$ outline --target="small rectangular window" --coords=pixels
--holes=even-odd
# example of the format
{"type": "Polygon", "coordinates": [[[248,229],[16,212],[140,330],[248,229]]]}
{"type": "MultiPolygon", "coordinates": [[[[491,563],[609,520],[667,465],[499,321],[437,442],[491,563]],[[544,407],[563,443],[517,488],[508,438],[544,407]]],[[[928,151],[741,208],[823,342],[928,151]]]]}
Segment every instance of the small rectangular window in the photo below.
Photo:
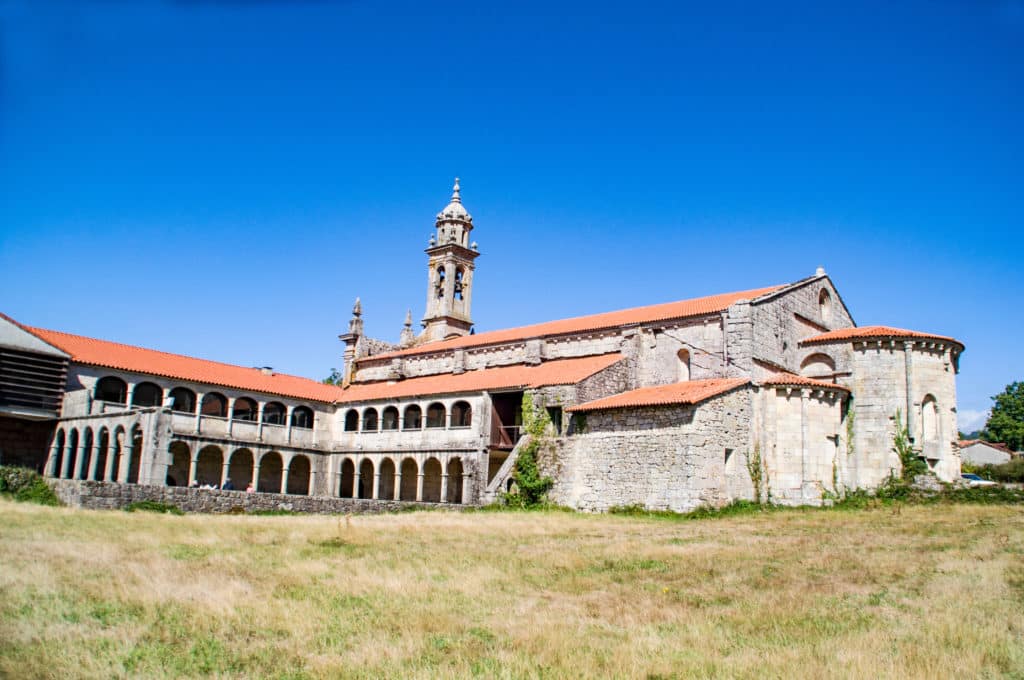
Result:
{"type": "Polygon", "coordinates": [[[562,435],[562,407],[547,407],[547,412],[557,435],[562,435]]]}
{"type": "Polygon", "coordinates": [[[724,457],[724,461],[727,465],[728,464],[733,453],[733,449],[729,448],[725,449],[724,457]]]}

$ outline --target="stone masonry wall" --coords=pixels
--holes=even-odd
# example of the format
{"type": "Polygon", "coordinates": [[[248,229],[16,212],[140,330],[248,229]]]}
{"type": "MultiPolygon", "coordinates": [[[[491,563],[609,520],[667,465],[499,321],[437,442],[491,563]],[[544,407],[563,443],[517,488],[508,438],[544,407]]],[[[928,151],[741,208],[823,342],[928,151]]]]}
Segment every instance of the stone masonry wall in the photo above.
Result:
{"type": "Polygon", "coordinates": [[[419,508],[459,510],[464,506],[456,505],[339,498],[262,493],[246,493],[242,491],[225,491],[88,481],[46,479],[61,501],[67,506],[89,509],[121,509],[134,502],[151,501],[173,505],[186,512],[219,514],[237,512],[285,510],[313,514],[338,514],[342,513],[363,514],[390,512],[419,508]]]}
{"type": "Polygon", "coordinates": [[[542,451],[539,461],[542,473],[553,476],[555,484],[550,495],[554,502],[587,511],[605,511],[614,506],[633,505],[684,512],[703,505],[721,506],[738,497],[753,498],[745,463],[750,447],[751,396],[749,388],[743,388],[698,405],[625,409],[587,414],[585,431],[559,441],[552,450],[542,451]],[[726,460],[727,449],[731,463],[726,460]]]}
{"type": "Polygon", "coordinates": [[[853,323],[840,301],[839,295],[827,276],[821,276],[802,285],[791,289],[758,303],[751,305],[753,321],[752,353],[754,358],[765,360],[784,367],[792,373],[800,374],[801,361],[812,353],[829,351],[820,347],[800,348],[800,341],[825,331],[851,327],[853,323]],[[818,301],[822,290],[827,291],[830,301],[827,314],[823,315],[818,301]]]}

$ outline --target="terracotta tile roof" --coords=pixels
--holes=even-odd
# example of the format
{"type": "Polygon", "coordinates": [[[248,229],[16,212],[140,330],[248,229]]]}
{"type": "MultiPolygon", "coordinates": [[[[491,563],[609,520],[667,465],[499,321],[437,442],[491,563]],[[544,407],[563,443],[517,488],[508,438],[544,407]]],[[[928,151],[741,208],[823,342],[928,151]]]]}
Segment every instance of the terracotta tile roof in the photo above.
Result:
{"type": "Polygon", "coordinates": [[[95,366],[128,371],[249,391],[328,403],[335,401],[342,396],[341,388],[305,378],[278,373],[266,375],[259,369],[227,364],[50,330],[24,326],[27,330],[46,342],[70,354],[73,362],[95,366]]]}
{"type": "Polygon", "coordinates": [[[958,447],[962,449],[978,444],[982,444],[1009,454],[1012,456],[1020,455],[1008,447],[1005,443],[995,442],[990,442],[979,439],[973,439],[969,440],[958,440],[958,447]]]}
{"type": "Polygon", "coordinates": [[[764,385],[789,386],[810,387],[823,389],[840,390],[849,392],[849,389],[841,385],[826,381],[809,378],[789,373],[780,373],[761,381],[764,385]]]}
{"type": "Polygon", "coordinates": [[[749,383],[747,378],[719,378],[681,382],[659,386],[636,389],[571,407],[567,411],[589,411],[648,406],[696,404],[725,393],[749,383]]]}
{"type": "Polygon", "coordinates": [[[407,349],[366,357],[363,361],[426,353],[504,343],[565,334],[587,332],[627,325],[699,316],[723,311],[739,300],[752,299],[779,289],[784,286],[772,286],[764,288],[714,295],[705,297],[558,320],[514,328],[498,330],[433,342],[407,349]]]}
{"type": "Polygon", "coordinates": [[[876,325],[842,329],[828,332],[805,339],[799,344],[806,345],[824,343],[837,341],[888,338],[901,339],[924,339],[937,340],[954,343],[963,347],[962,343],[953,338],[944,336],[885,326],[876,325]]]}
{"type": "Polygon", "coordinates": [[[610,354],[548,361],[536,366],[518,365],[483,369],[457,374],[446,374],[409,378],[401,381],[354,384],[347,387],[338,401],[344,403],[393,399],[440,394],[464,393],[501,389],[526,389],[546,386],[574,384],[624,359],[620,353],[610,354]]]}

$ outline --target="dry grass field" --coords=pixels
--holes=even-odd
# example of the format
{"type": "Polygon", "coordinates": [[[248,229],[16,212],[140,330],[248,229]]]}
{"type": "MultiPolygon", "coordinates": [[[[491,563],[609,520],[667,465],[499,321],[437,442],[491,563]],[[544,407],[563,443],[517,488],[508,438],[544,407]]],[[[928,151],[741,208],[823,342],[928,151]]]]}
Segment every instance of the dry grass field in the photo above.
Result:
{"type": "Polygon", "coordinates": [[[0,675],[13,678],[126,677],[604,677],[1024,677],[1024,508],[1009,506],[906,507],[897,515],[893,510],[781,512],[727,519],[684,521],[547,513],[418,513],[345,519],[323,517],[181,516],[46,508],[2,500],[0,512],[0,675]]]}

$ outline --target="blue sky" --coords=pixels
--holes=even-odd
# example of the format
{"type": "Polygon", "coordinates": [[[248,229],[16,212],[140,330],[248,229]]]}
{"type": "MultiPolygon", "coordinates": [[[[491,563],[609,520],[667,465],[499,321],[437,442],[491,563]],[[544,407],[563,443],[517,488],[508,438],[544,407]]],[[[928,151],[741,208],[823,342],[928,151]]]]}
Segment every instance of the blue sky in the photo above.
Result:
{"type": "Polygon", "coordinates": [[[223,0],[0,2],[0,310],[30,324],[319,378],[341,363],[339,341],[356,295],[362,297],[368,334],[396,340],[407,307],[422,316],[426,271],[423,249],[458,174],[480,246],[473,315],[480,330],[798,280],[825,266],[860,325],[880,323],[957,336],[966,343],[958,386],[962,426],[973,427],[995,393],[1024,375],[1021,254],[1024,183],[1024,4],[1021,0],[901,2],[516,3],[223,0]]]}

